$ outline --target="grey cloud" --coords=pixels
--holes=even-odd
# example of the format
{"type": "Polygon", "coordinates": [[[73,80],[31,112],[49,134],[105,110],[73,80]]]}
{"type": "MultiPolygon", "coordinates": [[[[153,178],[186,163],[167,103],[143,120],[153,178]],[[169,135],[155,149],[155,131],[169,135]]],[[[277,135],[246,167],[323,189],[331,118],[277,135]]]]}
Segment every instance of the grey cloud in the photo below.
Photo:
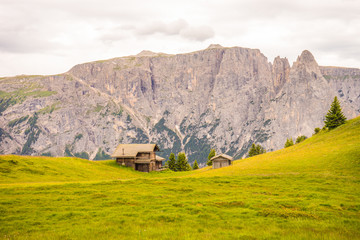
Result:
{"type": "Polygon", "coordinates": [[[15,27],[10,29],[8,28],[0,28],[0,51],[4,52],[21,53],[37,53],[47,51],[59,46],[58,43],[56,47],[54,43],[49,41],[44,37],[37,30],[33,28],[19,27],[13,26],[15,27]]]}
{"type": "Polygon", "coordinates": [[[190,40],[201,41],[201,42],[211,38],[215,36],[214,30],[211,27],[207,26],[200,26],[198,27],[190,27],[183,29],[180,33],[181,36],[190,40]]]}
{"type": "Polygon", "coordinates": [[[136,32],[136,34],[141,36],[144,35],[152,35],[158,33],[171,36],[172,35],[178,35],[183,38],[191,40],[199,41],[203,41],[208,39],[214,37],[215,34],[213,29],[209,26],[193,26],[189,24],[183,19],[180,19],[169,23],[165,23],[161,21],[153,22],[152,24],[146,25],[140,28],[136,32]]]}
{"type": "Polygon", "coordinates": [[[167,35],[176,35],[180,33],[180,31],[187,27],[188,27],[188,23],[184,20],[183,19],[179,19],[179,20],[174,21],[167,24],[161,21],[157,21],[147,25],[140,27],[136,32],[136,34],[141,35],[151,35],[157,33],[161,33],[167,35]]]}

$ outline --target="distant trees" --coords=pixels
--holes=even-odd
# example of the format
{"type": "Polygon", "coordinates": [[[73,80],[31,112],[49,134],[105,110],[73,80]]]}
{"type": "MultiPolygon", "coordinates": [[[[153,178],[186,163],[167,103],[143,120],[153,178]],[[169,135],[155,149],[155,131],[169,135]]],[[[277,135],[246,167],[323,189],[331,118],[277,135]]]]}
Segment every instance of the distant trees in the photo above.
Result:
{"type": "Polygon", "coordinates": [[[189,163],[185,154],[186,153],[181,152],[180,153],[179,152],[176,160],[175,155],[176,154],[172,153],[170,154],[169,159],[166,164],[167,164],[168,168],[173,171],[189,171],[192,169],[189,163]]]}
{"type": "Polygon", "coordinates": [[[257,144],[255,144],[253,143],[250,149],[248,154],[249,156],[250,157],[261,154],[266,153],[266,151],[261,145],[257,144]]]}
{"type": "Polygon", "coordinates": [[[199,169],[199,167],[196,159],[193,164],[193,170],[199,169]]]}
{"type": "Polygon", "coordinates": [[[296,140],[296,144],[301,142],[305,140],[306,138],[307,140],[307,137],[303,135],[299,136],[298,136],[296,140]]]}
{"type": "Polygon", "coordinates": [[[324,124],[325,122],[325,127],[326,127],[330,130],[331,130],[345,123],[346,119],[346,118],[342,112],[342,110],[339,102],[336,96],[335,96],[330,108],[327,114],[326,113],[324,124]]]}
{"type": "Polygon", "coordinates": [[[320,132],[321,130],[321,129],[317,127],[317,128],[314,129],[314,134],[312,135],[314,135],[320,132]]]}
{"type": "Polygon", "coordinates": [[[209,154],[208,157],[207,165],[210,166],[212,166],[212,161],[210,159],[216,155],[216,153],[215,149],[211,149],[209,154]]]}
{"type": "Polygon", "coordinates": [[[171,153],[169,157],[169,161],[167,162],[168,166],[169,169],[173,171],[176,171],[176,163],[175,154],[173,153],[171,153]]]}
{"type": "Polygon", "coordinates": [[[178,154],[178,155],[176,163],[176,171],[189,171],[191,170],[191,166],[190,166],[186,157],[185,153],[181,152],[179,153],[178,154]]]}
{"type": "Polygon", "coordinates": [[[286,148],[294,145],[293,139],[292,138],[288,138],[286,141],[285,146],[284,144],[284,148],[286,148]]]}

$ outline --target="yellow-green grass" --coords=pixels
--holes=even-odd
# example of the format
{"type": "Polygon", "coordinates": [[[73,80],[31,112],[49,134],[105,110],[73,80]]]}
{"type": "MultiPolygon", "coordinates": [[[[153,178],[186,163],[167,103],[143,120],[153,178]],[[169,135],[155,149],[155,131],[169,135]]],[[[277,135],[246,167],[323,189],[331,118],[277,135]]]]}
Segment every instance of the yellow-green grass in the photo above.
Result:
{"type": "Polygon", "coordinates": [[[0,157],[0,184],[9,183],[22,183],[57,182],[82,181],[90,181],[116,179],[126,179],[143,176],[141,175],[142,174],[131,169],[118,166],[114,161],[91,161],[78,158],[62,157],[37,157],[8,155],[4,155],[0,157]]]}
{"type": "Polygon", "coordinates": [[[360,118],[356,118],[335,130],[321,133],[293,147],[251,158],[235,161],[232,166],[215,170],[207,168],[185,173],[139,173],[127,168],[116,166],[113,161],[97,162],[67,158],[18,158],[32,161],[40,167],[48,165],[58,175],[52,176],[47,170],[41,176],[14,168],[10,175],[2,175],[0,187],[0,238],[7,239],[360,239],[360,179],[359,175],[360,155],[360,118]],[[35,177],[40,184],[29,183],[29,176],[35,177]],[[69,177],[60,177],[61,173],[69,177]]]}
{"type": "Polygon", "coordinates": [[[218,176],[247,175],[251,174],[262,175],[301,174],[330,175],[340,177],[358,177],[360,169],[360,117],[350,120],[345,124],[331,131],[323,131],[299,144],[273,152],[256,156],[251,158],[247,158],[242,160],[234,161],[233,166],[225,168],[202,172],[199,176],[218,176]]]}

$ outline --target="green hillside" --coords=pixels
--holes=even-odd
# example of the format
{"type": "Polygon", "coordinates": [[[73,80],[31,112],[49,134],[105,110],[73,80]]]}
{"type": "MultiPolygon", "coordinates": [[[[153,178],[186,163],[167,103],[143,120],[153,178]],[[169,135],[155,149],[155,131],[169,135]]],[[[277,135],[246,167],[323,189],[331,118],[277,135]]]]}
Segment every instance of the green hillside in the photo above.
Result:
{"type": "Polygon", "coordinates": [[[109,161],[91,161],[78,158],[60,157],[34,157],[26,156],[4,155],[0,157],[0,183],[17,183],[24,182],[28,183],[35,182],[53,182],[86,181],[106,180],[113,179],[127,179],[141,176],[141,173],[131,170],[131,169],[118,166],[113,160],[109,161]]]}
{"type": "Polygon", "coordinates": [[[350,120],[345,124],[331,131],[323,131],[304,141],[291,147],[241,160],[235,161],[232,167],[225,168],[203,172],[198,176],[229,176],[241,174],[247,175],[250,174],[268,174],[272,175],[291,174],[316,174],[349,177],[358,177],[360,168],[360,117],[350,120]]]}
{"type": "Polygon", "coordinates": [[[97,162],[67,158],[47,158],[12,156],[1,156],[0,161],[1,165],[0,190],[0,238],[5,239],[209,239],[360,239],[360,116],[335,130],[322,132],[292,147],[246,159],[235,161],[232,166],[214,170],[209,167],[189,172],[139,173],[127,168],[116,166],[113,161],[97,162]]]}

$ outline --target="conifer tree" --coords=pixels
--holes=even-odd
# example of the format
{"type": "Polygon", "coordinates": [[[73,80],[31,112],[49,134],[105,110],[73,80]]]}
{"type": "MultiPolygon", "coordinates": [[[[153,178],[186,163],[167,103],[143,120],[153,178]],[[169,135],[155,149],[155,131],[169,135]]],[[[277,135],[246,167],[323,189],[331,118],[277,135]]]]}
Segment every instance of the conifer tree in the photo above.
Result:
{"type": "Polygon", "coordinates": [[[248,154],[249,156],[250,157],[261,154],[266,153],[266,151],[261,145],[257,144],[255,144],[253,143],[250,149],[248,154]]]}
{"type": "Polygon", "coordinates": [[[324,121],[325,125],[329,130],[333,129],[345,123],[346,119],[346,118],[342,112],[342,110],[339,102],[336,96],[335,96],[330,108],[328,112],[325,117],[326,120],[324,121]]]}
{"type": "Polygon", "coordinates": [[[191,169],[191,168],[190,164],[189,164],[185,154],[186,153],[180,152],[177,157],[176,166],[176,170],[179,171],[190,171],[191,169]]]}
{"type": "Polygon", "coordinates": [[[210,159],[216,155],[216,153],[215,149],[211,149],[209,154],[208,157],[207,165],[210,166],[212,166],[212,161],[210,159]]]}
{"type": "Polygon", "coordinates": [[[199,167],[196,159],[193,164],[193,170],[199,169],[199,167]]]}
{"type": "Polygon", "coordinates": [[[171,153],[169,157],[169,161],[167,162],[168,164],[169,169],[173,171],[176,171],[176,163],[175,154],[173,153],[171,153]]]}
{"type": "Polygon", "coordinates": [[[286,148],[294,145],[293,139],[292,138],[288,138],[284,146],[286,148]]]}

